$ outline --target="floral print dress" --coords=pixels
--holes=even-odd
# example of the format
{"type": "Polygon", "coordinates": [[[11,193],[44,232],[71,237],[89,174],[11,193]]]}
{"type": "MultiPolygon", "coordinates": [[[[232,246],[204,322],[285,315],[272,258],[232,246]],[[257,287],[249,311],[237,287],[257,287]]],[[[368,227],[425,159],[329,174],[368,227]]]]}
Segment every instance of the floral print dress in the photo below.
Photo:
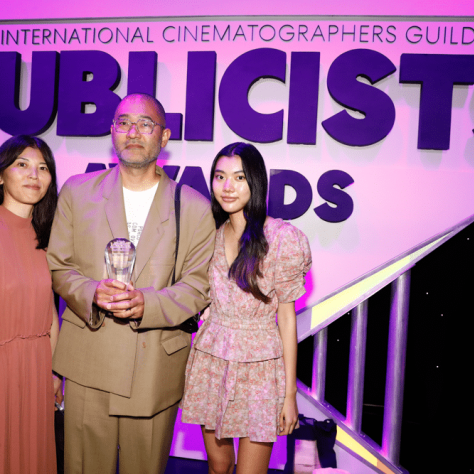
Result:
{"type": "Polygon", "coordinates": [[[285,396],[285,375],[282,343],[275,317],[279,303],[293,302],[304,294],[304,277],[311,265],[311,255],[308,239],[300,230],[280,219],[272,219],[266,223],[264,231],[270,248],[261,267],[263,277],[259,279],[259,289],[272,300],[266,304],[240,289],[234,281],[228,278],[229,267],[225,256],[224,235],[224,225],[218,229],[214,254],[209,270],[212,303],[209,316],[196,335],[187,364],[185,391],[181,405],[183,422],[203,425],[210,430],[214,430],[217,438],[249,437],[252,442],[276,442],[279,419],[285,396]]]}

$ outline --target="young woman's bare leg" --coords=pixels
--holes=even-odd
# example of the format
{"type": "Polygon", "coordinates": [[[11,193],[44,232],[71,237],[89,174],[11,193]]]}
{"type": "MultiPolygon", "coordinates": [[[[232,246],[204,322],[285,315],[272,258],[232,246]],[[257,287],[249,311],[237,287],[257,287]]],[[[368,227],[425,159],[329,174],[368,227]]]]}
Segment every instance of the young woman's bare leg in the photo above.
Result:
{"type": "Polygon", "coordinates": [[[273,446],[273,443],[269,442],[253,442],[248,438],[240,438],[239,443],[237,469],[236,474],[265,474],[267,473],[273,446]]]}
{"type": "Polygon", "coordinates": [[[215,437],[215,431],[207,430],[202,426],[203,437],[208,459],[209,474],[232,474],[235,466],[235,455],[233,441],[231,438],[225,438],[220,440],[215,437]]]}

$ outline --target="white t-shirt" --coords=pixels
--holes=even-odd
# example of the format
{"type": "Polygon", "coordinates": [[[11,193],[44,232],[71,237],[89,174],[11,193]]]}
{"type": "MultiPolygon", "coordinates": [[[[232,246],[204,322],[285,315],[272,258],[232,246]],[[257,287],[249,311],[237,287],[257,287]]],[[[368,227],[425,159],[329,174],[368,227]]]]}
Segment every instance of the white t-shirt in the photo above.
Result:
{"type": "Polygon", "coordinates": [[[144,191],[133,191],[123,188],[124,201],[129,237],[135,246],[137,246],[147,217],[159,183],[154,186],[144,191]]]}

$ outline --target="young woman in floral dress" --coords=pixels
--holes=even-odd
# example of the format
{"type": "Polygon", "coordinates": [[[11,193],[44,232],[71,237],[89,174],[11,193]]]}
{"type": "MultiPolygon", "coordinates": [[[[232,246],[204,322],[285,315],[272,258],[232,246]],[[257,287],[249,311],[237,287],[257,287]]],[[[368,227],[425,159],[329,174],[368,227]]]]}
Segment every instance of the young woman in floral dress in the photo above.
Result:
{"type": "Polygon", "coordinates": [[[185,392],[182,403],[182,422],[201,424],[210,472],[217,474],[232,473],[235,465],[233,438],[239,437],[237,472],[246,474],[267,472],[273,445],[277,435],[287,435],[297,427],[298,411],[296,400],[296,356],[297,352],[296,321],[294,302],[304,294],[304,277],[311,265],[310,247],[306,236],[296,228],[280,219],[274,219],[266,215],[267,177],[263,158],[253,145],[235,142],[221,150],[214,160],[211,171],[211,185],[212,207],[217,226],[216,245],[209,271],[212,301],[208,317],[197,333],[187,365],[185,392]]]}

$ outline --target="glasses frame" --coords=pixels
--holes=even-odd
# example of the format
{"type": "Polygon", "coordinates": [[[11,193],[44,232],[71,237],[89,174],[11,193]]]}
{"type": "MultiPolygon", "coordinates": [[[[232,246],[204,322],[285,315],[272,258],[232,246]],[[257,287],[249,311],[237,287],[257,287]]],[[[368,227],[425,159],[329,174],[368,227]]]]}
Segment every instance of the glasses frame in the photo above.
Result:
{"type": "Polygon", "coordinates": [[[130,122],[130,126],[128,130],[127,131],[123,131],[117,130],[116,124],[116,120],[114,118],[113,122],[113,126],[116,133],[129,133],[134,125],[136,130],[136,131],[141,134],[150,135],[152,134],[154,130],[157,125],[161,127],[164,130],[166,127],[161,124],[156,122],[151,119],[140,119],[135,122],[133,122],[127,119],[122,120],[130,122]],[[154,125],[153,126],[152,130],[148,133],[144,132],[141,132],[138,127],[138,123],[141,121],[145,121],[150,122],[154,125]]]}

